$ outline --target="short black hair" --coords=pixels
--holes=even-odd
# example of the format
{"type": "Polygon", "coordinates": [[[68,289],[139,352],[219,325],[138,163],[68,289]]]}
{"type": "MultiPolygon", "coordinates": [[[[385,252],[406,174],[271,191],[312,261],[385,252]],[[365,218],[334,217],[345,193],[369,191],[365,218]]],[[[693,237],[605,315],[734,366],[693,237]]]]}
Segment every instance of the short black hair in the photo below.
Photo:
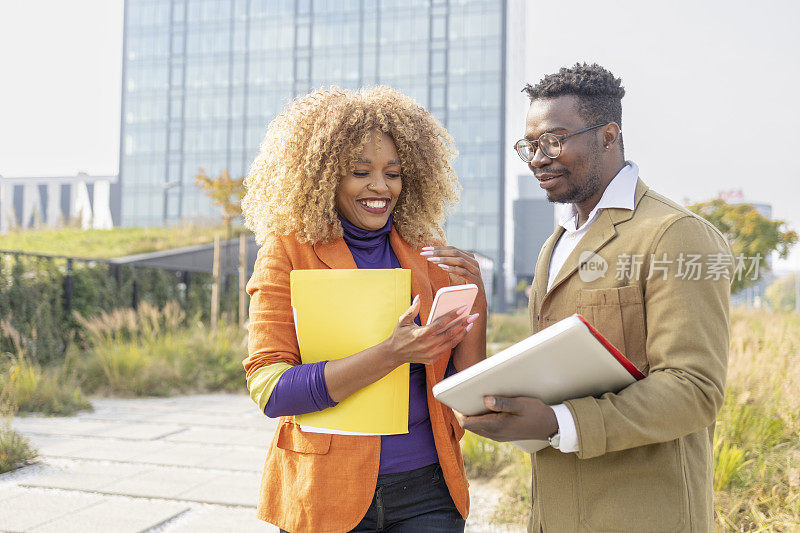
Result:
{"type": "Polygon", "coordinates": [[[563,67],[556,73],[547,75],[534,86],[527,84],[523,90],[529,97],[531,101],[569,95],[577,96],[580,101],[579,112],[589,125],[600,123],[616,122],[618,126],[622,128],[622,114],[621,99],[625,94],[625,90],[621,83],[621,79],[616,77],[608,70],[597,64],[576,63],[573,67],[563,67]]]}

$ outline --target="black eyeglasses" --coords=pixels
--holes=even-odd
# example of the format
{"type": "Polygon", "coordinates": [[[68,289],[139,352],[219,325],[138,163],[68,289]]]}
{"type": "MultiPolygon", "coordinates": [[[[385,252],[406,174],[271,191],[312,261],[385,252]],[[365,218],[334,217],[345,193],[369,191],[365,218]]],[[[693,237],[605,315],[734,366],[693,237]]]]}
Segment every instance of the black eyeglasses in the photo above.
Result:
{"type": "Polygon", "coordinates": [[[554,159],[560,156],[563,149],[563,141],[568,138],[609,124],[611,123],[602,123],[578,130],[568,134],[557,135],[552,133],[544,133],[538,139],[533,141],[526,139],[522,139],[516,142],[514,148],[522,160],[527,163],[531,162],[535,156],[537,149],[541,149],[543,154],[550,159],[554,159]]]}

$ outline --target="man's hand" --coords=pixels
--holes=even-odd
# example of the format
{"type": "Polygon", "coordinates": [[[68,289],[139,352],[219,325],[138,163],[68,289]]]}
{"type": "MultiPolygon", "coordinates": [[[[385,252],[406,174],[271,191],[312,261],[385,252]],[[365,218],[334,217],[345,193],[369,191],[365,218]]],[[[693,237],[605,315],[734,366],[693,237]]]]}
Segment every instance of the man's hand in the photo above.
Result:
{"type": "Polygon", "coordinates": [[[482,415],[467,416],[455,411],[458,422],[464,429],[496,441],[528,440],[532,439],[545,440],[556,433],[558,429],[558,425],[555,413],[551,408],[538,399],[527,397],[511,397],[487,396],[483,400],[486,407],[494,412],[482,415]]]}

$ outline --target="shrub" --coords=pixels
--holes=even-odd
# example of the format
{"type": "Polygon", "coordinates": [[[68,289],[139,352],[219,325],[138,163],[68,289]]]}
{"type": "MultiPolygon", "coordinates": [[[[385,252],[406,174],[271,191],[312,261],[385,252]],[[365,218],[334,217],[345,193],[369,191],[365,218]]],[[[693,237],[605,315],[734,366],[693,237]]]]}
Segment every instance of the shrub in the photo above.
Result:
{"type": "Polygon", "coordinates": [[[0,474],[5,473],[35,462],[38,455],[36,451],[32,449],[27,438],[13,430],[4,422],[0,422],[0,474]]]}
{"type": "Polygon", "coordinates": [[[184,326],[185,314],[176,303],[172,302],[159,309],[144,302],[137,311],[130,309],[118,309],[90,319],[77,317],[85,332],[81,347],[72,347],[68,353],[67,363],[76,368],[85,391],[138,396],[152,395],[163,396],[179,393],[204,392],[221,390],[240,391],[246,389],[241,362],[246,353],[246,332],[236,326],[220,323],[214,331],[194,320],[188,327],[184,326]]]}
{"type": "Polygon", "coordinates": [[[17,351],[16,355],[7,352],[0,355],[0,388],[3,392],[0,398],[5,411],[16,412],[38,412],[46,414],[67,416],[91,406],[83,395],[74,377],[66,372],[64,368],[54,367],[44,369],[39,365],[28,360],[20,343],[20,336],[7,321],[0,320],[0,330],[13,341],[17,351]]]}
{"type": "MultiPolygon", "coordinates": [[[[66,260],[60,259],[15,256],[0,253],[0,315],[19,333],[22,346],[32,361],[43,365],[63,360],[68,345],[82,335],[81,324],[66,307],[65,288],[67,283],[66,260]]],[[[211,316],[209,307],[212,278],[210,274],[192,273],[188,286],[175,272],[152,268],[124,266],[112,267],[105,263],[90,261],[74,261],[71,276],[72,294],[69,305],[71,311],[87,318],[122,307],[133,306],[134,300],[160,308],[172,301],[179,301],[186,314],[205,321],[211,316]]],[[[221,297],[222,307],[234,315],[236,308],[237,288],[230,278],[221,297]]],[[[5,336],[0,334],[0,352],[14,350],[11,341],[5,336]]]]}

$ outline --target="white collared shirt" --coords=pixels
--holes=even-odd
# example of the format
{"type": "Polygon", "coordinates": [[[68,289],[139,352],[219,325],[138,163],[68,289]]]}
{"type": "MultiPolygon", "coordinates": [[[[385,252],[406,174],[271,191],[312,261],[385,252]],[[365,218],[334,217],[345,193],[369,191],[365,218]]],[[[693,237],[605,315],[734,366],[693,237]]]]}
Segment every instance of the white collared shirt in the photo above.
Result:
{"type": "Polygon", "coordinates": [[[549,291],[566,260],[597,218],[604,208],[620,208],[634,210],[634,199],[639,170],[637,165],[631,161],[626,161],[626,164],[610,182],[598,203],[589,214],[586,222],[581,226],[577,228],[578,216],[577,210],[574,204],[562,204],[559,223],[565,230],[556,245],[552,253],[549,267],[547,289],[549,291]]]}
{"type": "MultiPolygon", "coordinates": [[[[625,165],[612,180],[606,188],[597,205],[593,208],[584,224],[578,228],[578,213],[574,204],[564,204],[559,219],[559,225],[563,227],[565,231],[556,244],[552,254],[549,267],[547,289],[549,291],[567,259],[604,208],[621,208],[633,211],[635,206],[635,191],[638,179],[639,170],[637,165],[632,161],[627,161],[625,165]]],[[[579,451],[577,433],[573,417],[568,408],[563,404],[552,406],[558,421],[560,437],[559,450],[566,453],[579,451]]]]}

